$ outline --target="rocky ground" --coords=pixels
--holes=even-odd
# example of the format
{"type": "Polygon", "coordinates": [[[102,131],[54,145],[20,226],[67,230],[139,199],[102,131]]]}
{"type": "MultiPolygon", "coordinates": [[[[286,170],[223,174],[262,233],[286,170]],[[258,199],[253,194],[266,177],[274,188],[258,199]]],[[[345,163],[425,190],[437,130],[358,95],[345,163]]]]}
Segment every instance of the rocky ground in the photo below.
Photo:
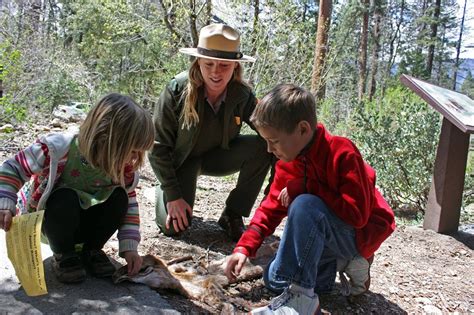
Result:
{"type": "MultiPolygon", "coordinates": [[[[472,219],[462,225],[464,230],[452,235],[443,235],[424,230],[418,225],[399,225],[393,234],[378,251],[371,269],[372,281],[370,291],[357,299],[349,299],[340,295],[337,289],[331,294],[321,297],[321,305],[326,312],[336,314],[369,313],[386,314],[423,313],[435,314],[448,313],[474,313],[474,231],[472,219]]],[[[139,248],[141,254],[153,254],[168,260],[190,255],[197,260],[202,257],[209,259],[219,259],[229,254],[235,244],[229,241],[216,222],[223,208],[226,197],[236,180],[235,176],[216,178],[202,176],[199,180],[192,227],[187,231],[178,237],[169,238],[159,233],[154,221],[153,186],[155,179],[148,162],[141,173],[141,181],[137,191],[141,209],[141,218],[142,242],[139,248]]],[[[243,313],[270,300],[274,296],[264,287],[261,279],[231,285],[225,289],[226,297],[239,303],[234,303],[234,311],[243,313]]],[[[7,132],[0,133],[0,162],[30,143],[39,134],[64,130],[64,124],[57,123],[55,127],[49,126],[16,126],[7,132]]],[[[193,301],[171,292],[159,292],[174,308],[186,314],[230,313],[228,308],[222,308],[223,304],[215,303],[211,305],[198,301],[193,301]]],[[[106,251],[120,261],[116,254],[116,249],[111,246],[106,251]]],[[[281,226],[270,241],[277,240],[281,234],[281,226]]]]}

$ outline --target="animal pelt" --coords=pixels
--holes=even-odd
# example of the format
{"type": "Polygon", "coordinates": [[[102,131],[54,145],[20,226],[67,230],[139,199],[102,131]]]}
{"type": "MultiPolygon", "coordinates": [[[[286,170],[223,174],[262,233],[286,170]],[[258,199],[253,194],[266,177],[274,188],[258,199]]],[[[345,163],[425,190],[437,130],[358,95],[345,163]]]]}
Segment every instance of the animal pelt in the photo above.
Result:
{"type": "MultiPolygon", "coordinates": [[[[230,284],[224,272],[226,257],[219,260],[211,261],[206,264],[200,260],[196,262],[192,260],[191,256],[174,259],[167,263],[159,257],[152,255],[143,256],[142,266],[138,274],[134,276],[128,276],[126,265],[117,270],[112,277],[115,284],[126,281],[145,284],[154,289],[159,290],[173,290],[191,299],[199,300],[208,304],[219,304],[229,300],[224,293],[224,288],[230,284]]],[[[262,276],[265,265],[275,253],[278,244],[273,243],[264,246],[259,250],[259,254],[253,262],[247,261],[235,282],[247,281],[262,276]]]]}

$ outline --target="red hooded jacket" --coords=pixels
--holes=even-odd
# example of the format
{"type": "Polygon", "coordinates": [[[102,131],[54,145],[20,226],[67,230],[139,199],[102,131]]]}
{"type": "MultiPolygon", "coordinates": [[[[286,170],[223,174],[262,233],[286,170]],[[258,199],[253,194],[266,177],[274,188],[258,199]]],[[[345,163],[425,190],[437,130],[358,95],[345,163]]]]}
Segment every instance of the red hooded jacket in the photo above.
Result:
{"type": "Polygon", "coordinates": [[[375,172],[363,159],[357,148],[349,139],[329,134],[322,124],[318,124],[315,136],[310,144],[295,160],[288,162],[281,161],[276,162],[276,173],[268,195],[260,204],[247,229],[238,242],[234,251],[253,257],[265,238],[272,234],[287,214],[288,209],[277,199],[282,189],[287,188],[291,200],[303,193],[309,193],[320,197],[326,204],[342,221],[354,227],[356,234],[356,244],[361,257],[370,258],[383,242],[395,229],[394,213],[375,186],[376,177],[375,172]]]}

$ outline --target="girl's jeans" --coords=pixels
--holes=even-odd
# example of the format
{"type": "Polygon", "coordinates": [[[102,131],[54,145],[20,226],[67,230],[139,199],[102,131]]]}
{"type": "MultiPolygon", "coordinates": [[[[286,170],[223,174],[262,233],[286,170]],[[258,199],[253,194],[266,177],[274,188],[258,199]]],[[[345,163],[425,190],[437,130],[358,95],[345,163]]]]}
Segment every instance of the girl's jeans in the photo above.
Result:
{"type": "Polygon", "coordinates": [[[332,290],[336,276],[337,258],[350,260],[358,254],[355,242],[355,233],[354,228],[345,223],[334,214],[319,197],[309,194],[304,194],[297,197],[289,206],[287,222],[276,255],[268,265],[264,273],[265,284],[270,290],[280,293],[292,283],[307,288],[314,288],[316,293],[326,293],[332,290]]]}

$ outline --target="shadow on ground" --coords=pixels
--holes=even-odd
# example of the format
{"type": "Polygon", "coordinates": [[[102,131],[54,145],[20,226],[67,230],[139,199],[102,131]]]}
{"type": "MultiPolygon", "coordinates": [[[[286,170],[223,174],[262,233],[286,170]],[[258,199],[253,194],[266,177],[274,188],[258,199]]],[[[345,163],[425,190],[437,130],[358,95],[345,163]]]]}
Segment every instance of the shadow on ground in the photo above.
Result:
{"type": "Polygon", "coordinates": [[[470,224],[468,225],[464,225],[459,227],[459,231],[449,234],[451,236],[468,247],[469,249],[474,250],[474,224],[470,224]]]}
{"type": "Polygon", "coordinates": [[[56,280],[51,269],[51,257],[44,260],[46,282],[48,294],[34,297],[29,297],[14,278],[8,278],[1,281],[0,299],[1,311],[10,314],[27,314],[32,313],[53,314],[90,313],[113,314],[178,314],[162,297],[152,290],[145,286],[128,283],[123,285],[114,285],[111,279],[99,279],[88,276],[83,283],[74,285],[61,283],[56,280]]]}

